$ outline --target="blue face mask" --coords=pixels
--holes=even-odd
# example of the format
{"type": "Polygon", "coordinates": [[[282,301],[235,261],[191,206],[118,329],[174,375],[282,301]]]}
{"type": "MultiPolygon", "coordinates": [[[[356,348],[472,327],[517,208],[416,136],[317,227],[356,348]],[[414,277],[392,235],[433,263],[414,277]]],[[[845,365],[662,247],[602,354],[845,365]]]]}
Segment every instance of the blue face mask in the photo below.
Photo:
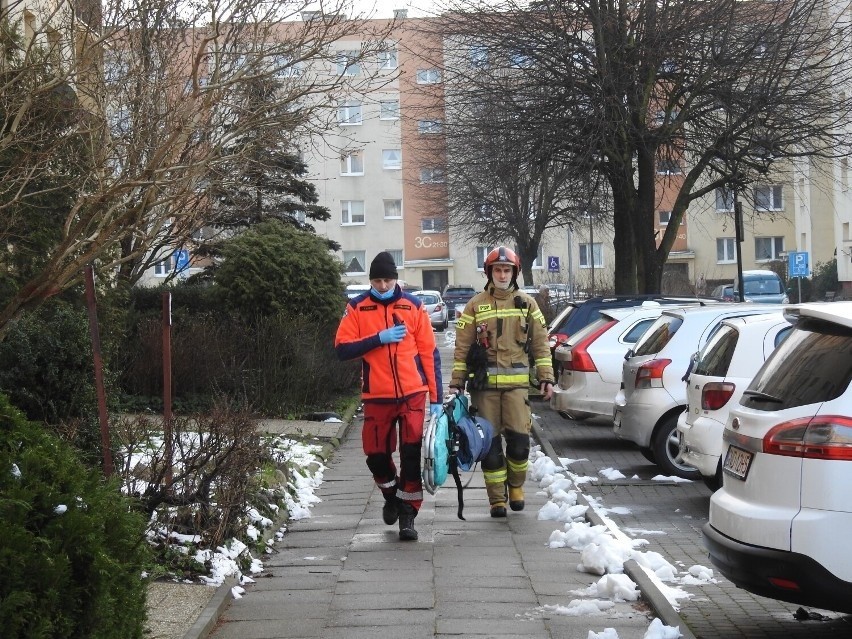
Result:
{"type": "Polygon", "coordinates": [[[395,288],[390,288],[387,292],[383,293],[379,292],[375,287],[371,287],[371,294],[375,297],[381,300],[386,300],[391,298],[394,294],[395,288]]]}

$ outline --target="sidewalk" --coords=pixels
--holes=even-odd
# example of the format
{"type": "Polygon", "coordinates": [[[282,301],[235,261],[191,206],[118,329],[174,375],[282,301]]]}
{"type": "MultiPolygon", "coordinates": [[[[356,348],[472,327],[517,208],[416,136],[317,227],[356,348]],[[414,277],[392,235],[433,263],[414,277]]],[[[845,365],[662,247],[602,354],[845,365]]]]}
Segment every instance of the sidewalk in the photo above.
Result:
{"type": "Polygon", "coordinates": [[[573,599],[588,599],[571,591],[585,589],[600,578],[577,570],[579,551],[548,548],[546,543],[559,522],[537,520],[537,513],[547,500],[532,481],[525,486],[527,508],[504,519],[490,519],[481,471],[464,474],[473,481],[464,493],[466,522],[456,518],[457,494],[450,478],[434,497],[427,495],[415,524],[421,538],[416,542],[399,542],[397,526],[387,527],[381,520],[382,499],[366,467],[360,441],[361,416],[340,432],[342,441],[331,459],[310,518],[290,523],[290,530],[263,561],[265,570],[242,598],[234,601],[222,587],[185,638],[246,639],[307,637],[348,638],[387,636],[399,639],[456,636],[548,638],[563,637],[585,639],[590,633],[614,627],[620,639],[642,639],[654,615],[666,622],[679,619],[664,599],[649,580],[637,580],[644,596],[638,603],[620,602],[601,614],[576,616],[560,615],[573,599]]]}

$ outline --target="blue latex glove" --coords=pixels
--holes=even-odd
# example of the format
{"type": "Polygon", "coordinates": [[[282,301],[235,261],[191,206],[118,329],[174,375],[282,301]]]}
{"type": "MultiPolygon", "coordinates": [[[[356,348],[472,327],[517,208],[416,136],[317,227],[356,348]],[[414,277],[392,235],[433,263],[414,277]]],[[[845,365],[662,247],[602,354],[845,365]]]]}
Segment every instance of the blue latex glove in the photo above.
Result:
{"type": "Polygon", "coordinates": [[[437,418],[442,414],[443,410],[443,405],[440,403],[430,403],[430,415],[437,418]]]}
{"type": "Polygon", "coordinates": [[[380,340],[382,344],[397,343],[402,341],[406,333],[406,328],[404,324],[396,325],[390,328],[382,330],[378,334],[380,340]]]}

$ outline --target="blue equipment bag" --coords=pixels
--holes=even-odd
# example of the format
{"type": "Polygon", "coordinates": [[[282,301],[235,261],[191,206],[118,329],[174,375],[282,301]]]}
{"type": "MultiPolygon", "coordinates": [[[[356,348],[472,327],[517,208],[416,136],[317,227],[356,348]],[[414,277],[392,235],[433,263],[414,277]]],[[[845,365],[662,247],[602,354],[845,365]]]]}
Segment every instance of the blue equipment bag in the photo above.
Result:
{"type": "Polygon", "coordinates": [[[458,517],[463,520],[463,489],[458,470],[469,471],[488,454],[494,434],[494,429],[490,422],[480,417],[476,417],[469,411],[468,398],[464,395],[455,395],[445,404],[443,412],[437,417],[432,417],[424,435],[422,450],[422,472],[423,486],[429,493],[434,495],[439,487],[446,481],[447,475],[452,474],[456,485],[459,500],[458,517]]]}

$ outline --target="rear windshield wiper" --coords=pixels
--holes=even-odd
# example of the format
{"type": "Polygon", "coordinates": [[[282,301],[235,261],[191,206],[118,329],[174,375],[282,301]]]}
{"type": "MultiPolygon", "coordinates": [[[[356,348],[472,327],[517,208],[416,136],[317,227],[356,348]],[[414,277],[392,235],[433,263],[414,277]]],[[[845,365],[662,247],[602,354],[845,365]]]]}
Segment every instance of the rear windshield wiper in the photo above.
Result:
{"type": "Polygon", "coordinates": [[[760,391],[754,390],[745,390],[742,394],[747,396],[758,400],[776,403],[783,403],[783,400],[779,398],[760,391]]]}

